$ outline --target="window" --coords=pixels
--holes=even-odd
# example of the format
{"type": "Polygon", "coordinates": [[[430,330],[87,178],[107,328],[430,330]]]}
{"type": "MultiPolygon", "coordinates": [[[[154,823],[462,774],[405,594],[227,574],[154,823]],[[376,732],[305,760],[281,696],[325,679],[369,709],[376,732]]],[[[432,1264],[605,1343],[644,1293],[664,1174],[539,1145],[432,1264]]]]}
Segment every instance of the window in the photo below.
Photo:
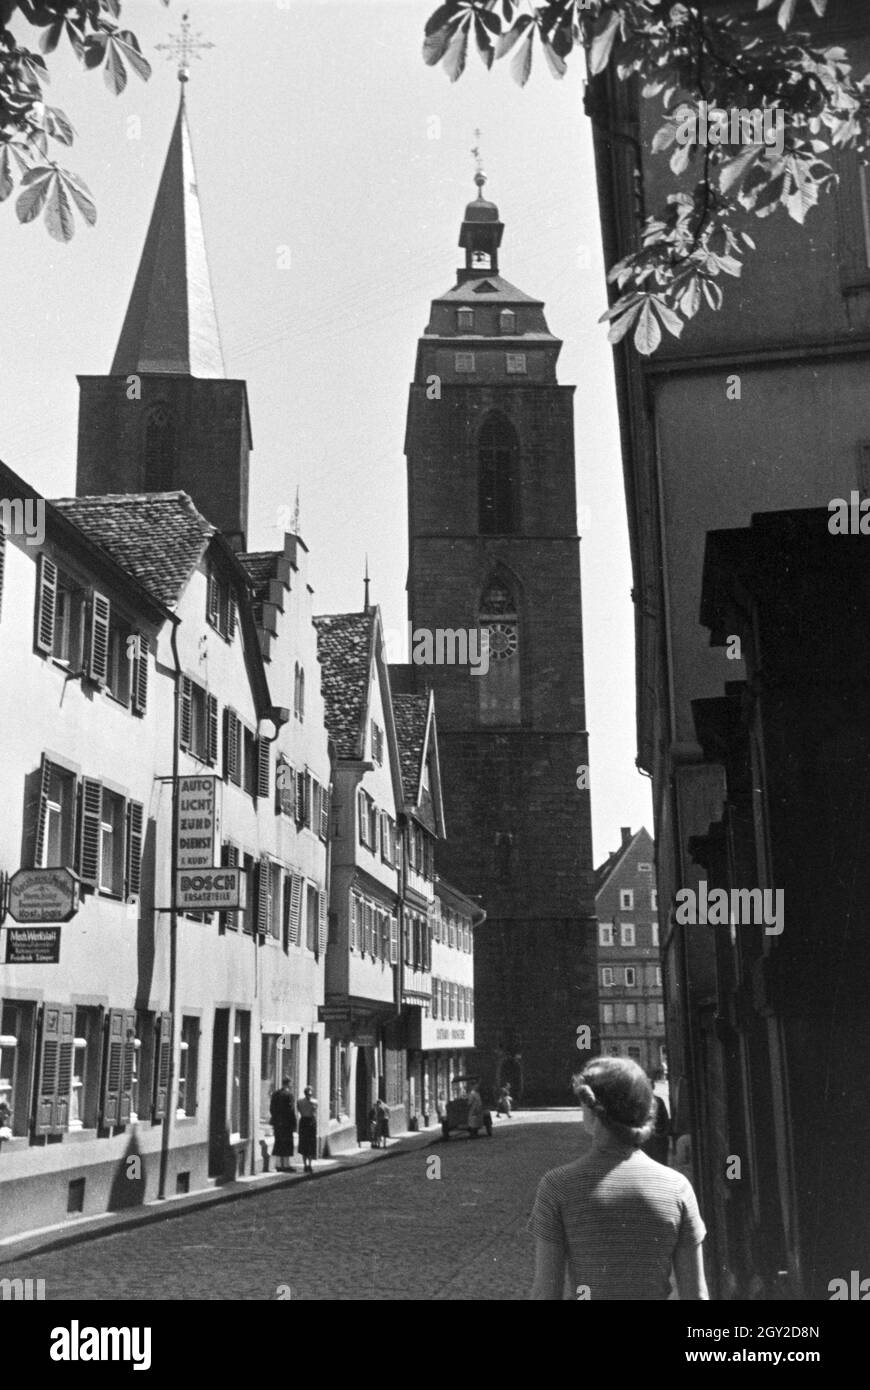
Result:
{"type": "Polygon", "coordinates": [[[613,945],[613,928],[612,924],[601,923],[599,926],[599,945],[605,947],[609,947],[613,945]]]}
{"type": "Polygon", "coordinates": [[[372,757],[374,762],[378,765],[382,765],[383,761],[384,743],[384,738],[383,731],[373,719],[371,722],[371,737],[372,757]]]}
{"type": "Polygon", "coordinates": [[[633,910],[634,904],[634,893],[632,889],[621,889],[619,895],[619,902],[620,910],[633,910]]]}
{"type": "Polygon", "coordinates": [[[652,864],[647,862],[639,862],[637,866],[638,872],[644,873],[648,873],[652,871],[652,864]]]}
{"type": "Polygon", "coordinates": [[[639,1047],[629,1045],[627,1048],[627,1053],[629,1058],[639,1062],[641,1053],[639,1047]]]}
{"type": "Polygon", "coordinates": [[[601,974],[601,983],[603,987],[611,987],[614,983],[614,972],[612,967],[602,967],[601,974]]]}
{"type": "Polygon", "coordinates": [[[657,889],[651,889],[651,895],[650,893],[651,902],[651,906],[652,910],[657,910],[657,889]]]}
{"type": "Polygon", "coordinates": [[[471,332],[474,328],[474,313],[472,309],[468,307],[460,307],[457,311],[457,327],[460,332],[471,332]]]}
{"type": "Polygon", "coordinates": [[[627,1003],[625,1006],[625,1022],[628,1024],[636,1024],[637,1020],[637,1005],[633,1003],[627,1003]]]}
{"type": "Polygon", "coordinates": [[[660,1025],[664,1024],[665,1020],[665,1011],[663,1003],[656,1003],[656,1022],[660,1025]]]}
{"type": "Polygon", "coordinates": [[[198,1056],[200,1031],[199,1019],[194,1016],[182,1016],[179,1067],[177,1114],[178,1118],[195,1116],[197,1109],[198,1056]]]}
{"type": "Polygon", "coordinates": [[[168,406],[162,402],[152,405],[148,413],[144,434],[144,491],[149,492],[171,491],[174,487],[175,443],[174,423],[168,406]]]}
{"type": "Polygon", "coordinates": [[[454,356],[454,368],[457,373],[473,373],[475,370],[475,354],[472,352],[457,352],[454,356]]]}
{"type": "Polygon", "coordinates": [[[396,828],[395,821],[385,812],[381,812],[381,854],[383,861],[392,866],[396,866],[396,828]]]}
{"type": "Polygon", "coordinates": [[[653,947],[659,947],[659,925],[657,921],[654,921],[651,925],[651,943],[653,947]]]}
{"type": "MultiPolygon", "coordinates": [[[[137,1010],[135,1018],[135,1031],[136,1043],[133,1060],[133,1073],[131,1087],[131,1122],[152,1119],[151,1099],[155,1080],[155,1047],[156,1039],[155,1014],[146,1010],[137,1010]]],[[[81,1032],[77,1018],[76,1028],[77,1034],[81,1032]]]]}
{"type": "Polygon", "coordinates": [[[36,867],[73,867],[75,863],[75,850],[76,777],[71,773],[55,764],[43,762],[43,823],[41,827],[41,842],[34,861],[36,867]]]}
{"type": "Polygon", "coordinates": [[[499,413],[491,413],[485,421],[480,433],[478,447],[479,479],[479,529],[482,534],[509,534],[517,529],[516,493],[518,464],[518,444],[515,430],[505,416],[499,413]]]}
{"type": "Polygon", "coordinates": [[[305,671],[297,661],[294,666],[294,716],[303,722],[305,710],[305,671]]]}
{"type": "MultiPolygon", "coordinates": [[[[217,762],[218,752],[218,706],[216,697],[208,693],[200,684],[189,677],[182,675],[181,684],[180,747],[202,761],[213,764],[217,762]]],[[[229,776],[229,740],[236,728],[229,723],[235,717],[230,710],[225,710],[225,755],[226,775],[229,776]]],[[[238,761],[238,737],[237,732],[234,753],[236,765],[238,761]]]]}
{"type": "Polygon", "coordinates": [[[604,1025],[613,1024],[614,1020],[614,1005],[612,1004],[606,1003],[602,1005],[602,1021],[604,1025]]]}
{"type": "Polygon", "coordinates": [[[499,331],[503,334],[514,334],[516,331],[516,315],[514,311],[509,309],[502,309],[499,314],[499,331]]]}
{"type": "Polygon", "coordinates": [[[360,843],[374,851],[377,846],[377,812],[373,800],[361,787],[358,794],[358,805],[359,837],[360,843]]]}
{"type": "Polygon", "coordinates": [[[317,889],[309,883],[306,887],[306,948],[313,952],[317,949],[318,941],[319,895],[317,889]]]}
{"type": "Polygon", "coordinates": [[[123,896],[124,872],[124,828],[125,806],[123,798],[104,788],[102,792],[102,806],[100,828],[100,844],[98,882],[100,891],[119,897],[123,896]]]}
{"type": "Polygon", "coordinates": [[[250,1013],[239,1010],[236,1014],[236,1025],[233,1037],[232,1060],[231,1128],[233,1134],[242,1139],[248,1136],[250,1125],[249,1084],[250,1062],[250,1013]]]}
{"type": "Polygon", "coordinates": [[[625,986],[628,988],[632,988],[636,987],[636,969],[633,967],[625,967],[625,986]]]}
{"type": "Polygon", "coordinates": [[[16,1001],[4,1003],[0,1009],[0,1102],[9,1107],[9,1119],[5,1121],[16,1135],[27,1135],[30,1125],[30,1078],[34,1055],[36,1004],[16,1001]]]}
{"type": "Polygon", "coordinates": [[[330,1043],[330,1118],[338,1119],[348,1114],[349,1071],[349,1049],[347,1043],[341,1040],[330,1043]]]}
{"type": "Polygon", "coordinates": [[[656,987],[661,988],[662,986],[662,971],[660,965],[655,968],[655,981],[656,987]]]}
{"type": "Polygon", "coordinates": [[[225,579],[219,576],[213,566],[208,569],[207,584],[207,621],[222,637],[229,641],[233,640],[235,634],[236,618],[235,602],[231,584],[225,579]]]}
{"type": "Polygon", "coordinates": [[[43,553],[38,557],[34,642],[37,650],[76,671],[82,670],[83,655],[85,590],[77,581],[60,570],[48,556],[43,553]]]}
{"type": "Polygon", "coordinates": [[[132,671],[135,648],[135,637],[129,625],[118,619],[112,613],[109,626],[109,636],[106,681],[107,692],[115,699],[127,707],[130,703],[132,682],[132,671]]]}
{"type": "Polygon", "coordinates": [[[624,947],[633,947],[635,944],[635,928],[633,924],[623,922],[620,926],[620,944],[624,947]]]}
{"type": "Polygon", "coordinates": [[[505,363],[507,374],[525,374],[527,370],[526,353],[507,353],[505,357],[505,363]]]}

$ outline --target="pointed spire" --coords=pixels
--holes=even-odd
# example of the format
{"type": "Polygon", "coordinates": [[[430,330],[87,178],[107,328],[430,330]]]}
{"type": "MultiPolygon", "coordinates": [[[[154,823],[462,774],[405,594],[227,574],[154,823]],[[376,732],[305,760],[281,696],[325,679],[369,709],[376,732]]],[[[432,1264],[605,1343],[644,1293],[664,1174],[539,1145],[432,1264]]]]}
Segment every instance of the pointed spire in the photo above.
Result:
{"type": "Polygon", "coordinates": [[[300,533],[300,489],[298,483],[296,487],[292,527],[292,533],[298,537],[300,533]]]}
{"type": "Polygon", "coordinates": [[[366,553],[365,562],[364,591],[364,612],[368,613],[370,610],[370,581],[368,565],[368,556],[366,553]]]}
{"type": "Polygon", "coordinates": [[[112,375],[159,373],[189,375],[201,378],[226,377],[207,261],[194,164],[182,82],[179,108],[140,263],[111,370],[112,375]]]}

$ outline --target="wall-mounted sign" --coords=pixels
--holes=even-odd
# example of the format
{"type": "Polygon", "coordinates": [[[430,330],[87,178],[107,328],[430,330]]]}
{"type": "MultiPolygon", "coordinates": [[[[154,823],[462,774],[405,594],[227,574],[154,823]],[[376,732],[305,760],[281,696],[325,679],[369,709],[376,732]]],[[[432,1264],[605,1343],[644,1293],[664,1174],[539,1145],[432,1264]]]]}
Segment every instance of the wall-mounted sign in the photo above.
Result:
{"type": "Polygon", "coordinates": [[[177,790],[178,802],[178,839],[176,851],[177,869],[210,869],[214,866],[220,841],[220,812],[218,778],[210,776],[183,776],[178,778],[177,790]]]}
{"type": "Polygon", "coordinates": [[[7,936],[6,964],[55,964],[59,962],[60,946],[60,926],[49,927],[9,928],[7,936]]]}
{"type": "Polygon", "coordinates": [[[8,893],[8,911],[16,921],[24,923],[57,923],[69,921],[79,909],[79,881],[76,875],[67,868],[48,868],[21,869],[10,878],[8,893]]]}
{"type": "Polygon", "coordinates": [[[206,870],[194,871],[187,870],[178,872],[176,879],[176,907],[200,911],[229,910],[245,909],[246,905],[246,890],[247,876],[244,868],[210,867],[206,870]]]}
{"type": "Polygon", "coordinates": [[[335,1005],[320,1005],[318,1008],[318,1021],[326,1023],[345,1023],[349,1024],[351,1019],[351,1011],[349,1006],[335,1005]]]}

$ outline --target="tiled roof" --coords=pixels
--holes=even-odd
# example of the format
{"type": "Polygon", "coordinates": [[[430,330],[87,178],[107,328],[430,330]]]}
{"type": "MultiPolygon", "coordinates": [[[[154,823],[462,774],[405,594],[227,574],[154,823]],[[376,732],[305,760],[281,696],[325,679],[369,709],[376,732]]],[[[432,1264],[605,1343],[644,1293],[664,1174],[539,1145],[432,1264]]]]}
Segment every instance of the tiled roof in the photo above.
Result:
{"type": "Polygon", "coordinates": [[[120,494],[58,499],[51,504],[164,604],[173,605],[216,529],[197,510],[185,492],[120,494]]]}
{"type": "Polygon", "coordinates": [[[416,804],[428,713],[428,696],[417,694],[393,694],[393,704],[405,798],[410,805],[416,804]]]}
{"type": "Polygon", "coordinates": [[[269,582],[275,575],[276,552],[252,552],[248,553],[240,553],[237,557],[252,581],[256,598],[260,599],[266,596],[269,582]]]}
{"type": "Polygon", "coordinates": [[[438,302],[474,302],[482,300],[486,302],[521,303],[543,304],[541,300],[533,298],[510,283],[499,274],[482,272],[479,276],[469,278],[461,281],[440,297],[438,302]],[[491,284],[492,290],[485,287],[491,284]]]}
{"type": "Polygon", "coordinates": [[[372,626],[376,610],[365,612],[314,617],[318,638],[318,653],[322,668],[322,688],[325,704],[327,726],[339,757],[360,757],[363,728],[362,724],[367,699],[372,640],[372,626]]]}

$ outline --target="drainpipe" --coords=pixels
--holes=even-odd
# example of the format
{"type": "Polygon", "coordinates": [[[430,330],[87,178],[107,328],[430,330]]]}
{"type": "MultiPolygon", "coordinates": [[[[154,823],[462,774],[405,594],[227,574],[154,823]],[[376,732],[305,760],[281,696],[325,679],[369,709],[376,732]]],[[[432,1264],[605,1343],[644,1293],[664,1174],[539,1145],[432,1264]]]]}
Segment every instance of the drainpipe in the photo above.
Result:
{"type": "Polygon", "coordinates": [[[172,780],[172,805],[170,911],[170,981],[169,1008],[172,1043],[170,1048],[166,1103],[161,1136],[158,1199],[165,1200],[172,1120],[174,1104],[177,980],[177,939],[178,917],[176,901],[177,855],[179,816],[179,803],[178,788],[181,708],[181,668],[177,646],[178,619],[173,619],[170,638],[174,665],[174,702],[172,780]]]}

